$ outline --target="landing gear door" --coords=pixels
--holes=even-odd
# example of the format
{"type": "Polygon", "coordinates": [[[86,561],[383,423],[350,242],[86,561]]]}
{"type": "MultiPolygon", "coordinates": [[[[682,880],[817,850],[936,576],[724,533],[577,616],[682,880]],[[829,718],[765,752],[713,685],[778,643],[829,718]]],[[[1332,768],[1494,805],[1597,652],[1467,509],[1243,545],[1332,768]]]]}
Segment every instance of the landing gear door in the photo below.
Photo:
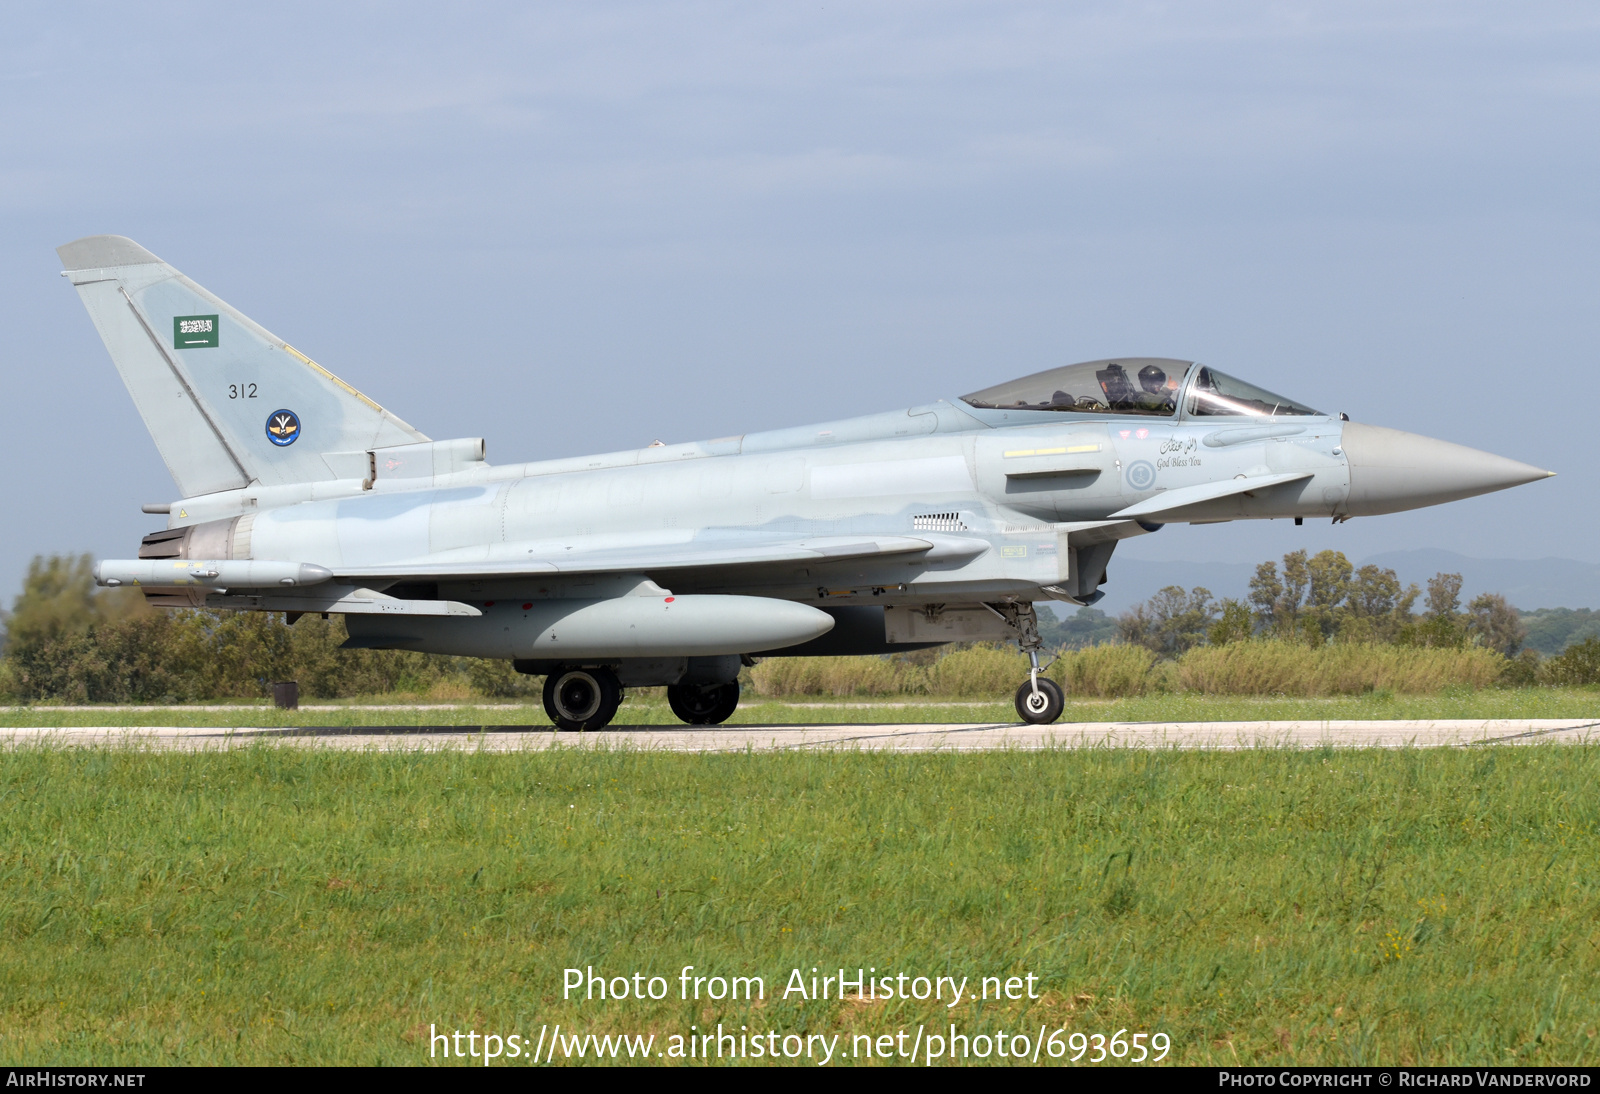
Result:
{"type": "Polygon", "coordinates": [[[946,607],[942,604],[929,604],[921,606],[886,606],[884,613],[886,642],[891,645],[915,643],[977,641],[1009,641],[1016,637],[1014,630],[996,613],[981,606],[946,607]]]}

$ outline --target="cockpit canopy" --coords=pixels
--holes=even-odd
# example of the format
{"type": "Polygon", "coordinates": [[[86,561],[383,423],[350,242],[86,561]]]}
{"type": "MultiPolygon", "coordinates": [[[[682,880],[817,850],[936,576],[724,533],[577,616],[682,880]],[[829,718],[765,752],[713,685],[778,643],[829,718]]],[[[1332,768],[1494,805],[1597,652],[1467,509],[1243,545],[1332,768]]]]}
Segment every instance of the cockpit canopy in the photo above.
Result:
{"type": "Polygon", "coordinates": [[[1193,362],[1159,358],[1126,358],[1088,362],[1054,368],[961,397],[963,401],[976,408],[1158,416],[1173,416],[1182,398],[1186,416],[1252,416],[1317,415],[1321,412],[1193,362]]]}

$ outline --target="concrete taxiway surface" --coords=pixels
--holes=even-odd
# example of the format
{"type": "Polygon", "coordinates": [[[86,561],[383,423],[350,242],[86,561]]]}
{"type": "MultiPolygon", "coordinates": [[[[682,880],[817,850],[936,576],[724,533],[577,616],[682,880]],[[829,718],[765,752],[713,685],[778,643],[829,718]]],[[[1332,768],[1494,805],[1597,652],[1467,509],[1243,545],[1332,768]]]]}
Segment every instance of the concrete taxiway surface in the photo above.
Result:
{"type": "Polygon", "coordinates": [[[547,726],[340,726],[280,728],[126,727],[0,728],[0,747],[75,747],[108,745],[177,750],[240,748],[266,743],[283,746],[352,749],[464,749],[502,751],[564,747],[636,748],[688,752],[724,752],[827,748],[899,751],[976,751],[980,750],[1115,747],[1205,749],[1268,747],[1447,747],[1600,741],[1600,720],[1476,720],[1081,723],[1034,726],[1012,723],[831,725],[615,726],[593,733],[555,733],[547,726]]]}

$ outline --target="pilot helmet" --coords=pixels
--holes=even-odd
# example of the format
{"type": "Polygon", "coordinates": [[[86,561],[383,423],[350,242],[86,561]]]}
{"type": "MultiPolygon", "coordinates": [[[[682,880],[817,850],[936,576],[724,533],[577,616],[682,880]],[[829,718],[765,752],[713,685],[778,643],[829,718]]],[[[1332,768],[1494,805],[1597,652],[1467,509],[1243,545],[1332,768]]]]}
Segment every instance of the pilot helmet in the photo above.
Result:
{"type": "Polygon", "coordinates": [[[1164,370],[1153,364],[1148,364],[1139,370],[1137,375],[1143,390],[1152,394],[1158,394],[1162,393],[1167,381],[1167,376],[1164,370]]]}

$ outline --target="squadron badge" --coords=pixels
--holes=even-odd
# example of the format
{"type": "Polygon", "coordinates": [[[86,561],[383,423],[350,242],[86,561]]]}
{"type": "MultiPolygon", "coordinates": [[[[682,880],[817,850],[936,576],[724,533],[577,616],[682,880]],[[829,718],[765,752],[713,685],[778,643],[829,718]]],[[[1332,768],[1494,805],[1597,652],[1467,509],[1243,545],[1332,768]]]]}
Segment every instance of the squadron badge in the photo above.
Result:
{"type": "Polygon", "coordinates": [[[295,413],[286,409],[273,412],[267,420],[266,431],[269,439],[273,444],[281,447],[291,445],[301,433],[301,423],[295,413]]]}

